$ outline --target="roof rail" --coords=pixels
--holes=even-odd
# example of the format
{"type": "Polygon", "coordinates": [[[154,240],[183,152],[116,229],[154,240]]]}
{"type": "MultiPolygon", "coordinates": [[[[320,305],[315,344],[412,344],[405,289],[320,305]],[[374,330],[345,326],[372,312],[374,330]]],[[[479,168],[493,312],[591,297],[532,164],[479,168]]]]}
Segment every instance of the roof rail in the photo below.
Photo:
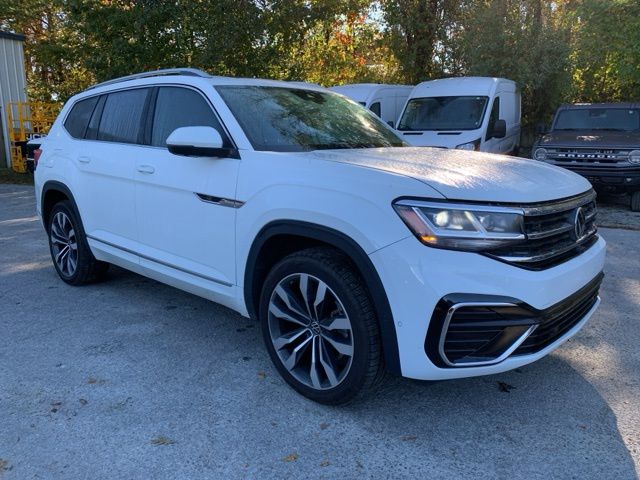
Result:
{"type": "Polygon", "coordinates": [[[170,69],[161,69],[153,71],[134,74],[105,81],[89,87],[88,89],[92,89],[125,81],[167,75],[180,75],[193,76],[207,78],[211,78],[211,75],[201,70],[193,68],[172,68],[170,69]]]}

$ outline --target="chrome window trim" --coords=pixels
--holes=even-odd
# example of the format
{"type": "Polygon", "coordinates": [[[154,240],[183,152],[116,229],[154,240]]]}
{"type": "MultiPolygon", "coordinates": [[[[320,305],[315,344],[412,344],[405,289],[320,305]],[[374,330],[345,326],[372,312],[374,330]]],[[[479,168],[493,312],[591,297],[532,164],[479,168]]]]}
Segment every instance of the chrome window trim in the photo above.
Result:
{"type": "Polygon", "coordinates": [[[213,112],[233,146],[234,149],[239,150],[235,141],[229,130],[210,99],[201,89],[192,85],[177,83],[153,83],[112,89],[90,95],[83,96],[75,100],[66,113],[61,125],[64,132],[71,140],[85,142],[97,142],[109,144],[132,146],[167,150],[167,147],[156,146],[137,143],[133,143],[115,142],[95,139],[77,138],[72,136],[66,129],[64,124],[72,109],[79,102],[91,98],[118,92],[123,91],[144,88],[152,89],[155,87],[179,87],[193,90],[200,94],[205,100],[213,112]]]}

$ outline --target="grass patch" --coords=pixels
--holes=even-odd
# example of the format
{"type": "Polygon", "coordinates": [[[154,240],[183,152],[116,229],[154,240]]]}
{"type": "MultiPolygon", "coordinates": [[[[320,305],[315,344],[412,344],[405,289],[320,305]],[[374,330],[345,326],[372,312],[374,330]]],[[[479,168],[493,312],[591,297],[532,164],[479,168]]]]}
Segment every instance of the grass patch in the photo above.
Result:
{"type": "Polygon", "coordinates": [[[29,173],[18,173],[10,169],[6,168],[0,168],[0,184],[20,184],[33,185],[33,174],[29,173]]]}

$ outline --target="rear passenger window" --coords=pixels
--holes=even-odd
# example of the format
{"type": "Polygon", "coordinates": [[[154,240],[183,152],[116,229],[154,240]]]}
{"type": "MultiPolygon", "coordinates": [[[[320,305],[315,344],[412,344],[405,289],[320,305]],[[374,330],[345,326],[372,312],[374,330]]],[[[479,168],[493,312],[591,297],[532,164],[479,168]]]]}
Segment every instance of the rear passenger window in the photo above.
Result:
{"type": "Polygon", "coordinates": [[[142,143],[141,122],[146,99],[149,89],[142,88],[111,93],[107,95],[101,117],[99,127],[97,138],[99,140],[123,143],[142,143]]]}
{"type": "Polygon", "coordinates": [[[99,97],[94,97],[87,99],[78,101],[73,106],[65,121],[64,126],[67,131],[72,137],[80,139],[84,138],[85,133],[88,123],[99,97]]]}
{"type": "Polygon", "coordinates": [[[381,104],[380,102],[376,102],[370,106],[370,110],[379,117],[381,117],[381,104]]]}
{"type": "Polygon", "coordinates": [[[223,140],[223,147],[232,148],[231,143],[220,124],[212,109],[202,95],[190,89],[177,87],[160,87],[158,93],[153,119],[153,126],[151,138],[151,145],[165,147],[168,136],[177,128],[189,126],[209,126],[215,128],[220,134],[223,140]]]}

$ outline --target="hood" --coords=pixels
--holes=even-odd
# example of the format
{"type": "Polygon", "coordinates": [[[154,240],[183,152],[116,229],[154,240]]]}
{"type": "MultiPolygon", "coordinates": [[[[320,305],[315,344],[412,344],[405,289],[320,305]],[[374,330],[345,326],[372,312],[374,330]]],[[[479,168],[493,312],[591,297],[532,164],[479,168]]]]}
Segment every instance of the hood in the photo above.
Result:
{"type": "Polygon", "coordinates": [[[621,131],[584,130],[580,131],[553,131],[543,136],[537,146],[544,147],[572,147],[595,148],[623,148],[640,149],[640,131],[633,131],[625,132],[621,131]]]}
{"type": "Polygon", "coordinates": [[[514,203],[532,203],[554,200],[580,194],[590,189],[591,185],[584,178],[565,169],[538,161],[487,153],[440,149],[424,147],[334,150],[309,152],[315,159],[344,163],[410,177],[429,185],[447,198],[453,200],[514,203]]]}
{"type": "Polygon", "coordinates": [[[453,131],[441,132],[443,131],[424,131],[420,132],[416,131],[405,132],[399,131],[397,132],[404,141],[413,146],[441,147],[448,148],[454,148],[459,145],[475,141],[482,137],[481,129],[475,130],[453,131]]]}

